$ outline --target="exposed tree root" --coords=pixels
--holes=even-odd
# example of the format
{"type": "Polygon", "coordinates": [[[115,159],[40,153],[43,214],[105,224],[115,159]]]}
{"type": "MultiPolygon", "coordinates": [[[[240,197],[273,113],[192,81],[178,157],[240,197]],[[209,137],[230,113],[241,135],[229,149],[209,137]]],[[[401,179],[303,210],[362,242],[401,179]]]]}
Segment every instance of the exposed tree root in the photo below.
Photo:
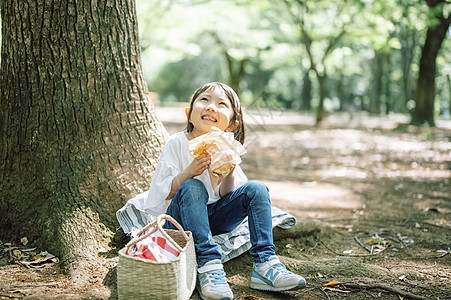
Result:
{"type": "Polygon", "coordinates": [[[342,286],[346,288],[361,289],[382,289],[391,292],[400,296],[412,299],[421,300],[428,300],[428,298],[407,292],[393,287],[388,285],[376,283],[376,284],[355,283],[349,282],[343,282],[345,283],[326,284],[328,285],[319,286],[308,289],[294,296],[298,296],[305,293],[313,290],[318,289],[329,298],[324,289],[325,287],[342,286]]]}

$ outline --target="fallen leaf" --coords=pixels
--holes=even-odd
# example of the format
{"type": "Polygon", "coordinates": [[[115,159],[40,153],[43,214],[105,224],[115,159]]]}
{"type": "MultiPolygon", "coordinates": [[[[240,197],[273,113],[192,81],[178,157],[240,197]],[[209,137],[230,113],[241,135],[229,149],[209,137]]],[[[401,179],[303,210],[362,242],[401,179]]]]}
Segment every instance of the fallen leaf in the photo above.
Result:
{"type": "Polygon", "coordinates": [[[27,237],[23,237],[22,239],[21,237],[21,242],[24,246],[28,244],[28,240],[27,237]]]}
{"type": "Polygon", "coordinates": [[[14,249],[12,252],[13,256],[19,258],[17,257],[21,257],[22,253],[19,249],[14,249]]]}
{"type": "Polygon", "coordinates": [[[333,281],[332,281],[328,283],[324,284],[324,286],[333,285],[339,284],[340,282],[335,280],[333,281]]]}

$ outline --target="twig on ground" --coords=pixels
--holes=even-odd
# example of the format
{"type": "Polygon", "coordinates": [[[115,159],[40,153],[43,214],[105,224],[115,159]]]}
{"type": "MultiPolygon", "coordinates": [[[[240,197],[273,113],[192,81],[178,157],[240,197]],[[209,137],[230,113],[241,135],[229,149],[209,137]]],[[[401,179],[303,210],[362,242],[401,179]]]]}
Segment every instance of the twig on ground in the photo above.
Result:
{"type": "Polygon", "coordinates": [[[320,290],[325,296],[327,300],[330,300],[330,297],[329,296],[324,289],[324,288],[321,287],[320,290]]]}
{"type": "Polygon", "coordinates": [[[311,288],[310,288],[306,290],[296,294],[295,297],[296,297],[303,294],[313,290],[318,289],[330,300],[330,299],[327,293],[325,292],[324,287],[325,286],[316,286],[311,288]]]}
{"type": "Polygon", "coordinates": [[[350,288],[369,289],[382,289],[396,294],[401,296],[406,297],[413,299],[420,300],[426,300],[430,298],[428,298],[414,294],[404,291],[395,288],[384,284],[368,284],[348,283],[347,283],[342,284],[346,287],[350,288]]]}
{"type": "MultiPolygon", "coordinates": [[[[427,259],[438,258],[442,258],[449,254],[450,252],[451,254],[451,250],[449,247],[448,249],[444,254],[437,256],[430,256],[426,255],[418,256],[411,256],[411,258],[418,259],[426,258],[427,259]]],[[[442,251],[444,251],[443,249],[442,251]]]]}
{"type": "Polygon", "coordinates": [[[306,290],[296,294],[295,296],[298,296],[313,290],[320,288],[321,286],[320,287],[316,286],[317,287],[310,288],[306,290]]]}
{"type": "Polygon", "coordinates": [[[409,249],[407,245],[402,238],[400,233],[398,233],[397,236],[398,238],[404,246],[407,251],[408,253],[409,251],[409,249]]]}
{"type": "Polygon", "coordinates": [[[337,288],[326,286],[327,287],[323,287],[325,291],[337,292],[341,293],[345,293],[347,294],[352,292],[348,290],[342,290],[337,288]]]}
{"type": "Polygon", "coordinates": [[[370,249],[361,242],[357,236],[354,237],[355,240],[359,245],[370,253],[372,253],[371,249],[370,249]]]}
{"type": "MultiPolygon", "coordinates": [[[[365,289],[382,289],[393,293],[399,296],[405,297],[417,300],[427,300],[428,298],[418,295],[414,294],[404,291],[398,289],[384,284],[367,284],[361,283],[343,282],[339,282],[334,284],[330,284],[326,285],[329,287],[340,285],[346,288],[365,289]]],[[[310,288],[295,295],[295,297],[315,289],[320,289],[327,298],[330,299],[328,295],[324,290],[324,286],[315,286],[317,287],[310,288]]]]}
{"type": "Polygon", "coordinates": [[[318,241],[313,247],[308,250],[310,251],[316,248],[319,243],[318,241]]]}
{"type": "Polygon", "coordinates": [[[396,265],[388,267],[388,268],[392,269],[390,268],[406,267],[420,268],[422,269],[433,268],[437,266],[436,262],[435,261],[433,266],[423,266],[407,265],[396,265]]]}
{"type": "Polygon", "coordinates": [[[437,258],[439,258],[443,257],[447,255],[451,252],[451,248],[448,247],[447,253],[446,251],[443,255],[438,256],[437,258]]]}
{"type": "Polygon", "coordinates": [[[439,225],[438,225],[431,223],[423,221],[419,221],[417,222],[421,223],[431,226],[437,227],[437,228],[450,230],[451,228],[439,225]]]}
{"type": "Polygon", "coordinates": [[[331,248],[326,244],[322,241],[320,240],[321,243],[330,251],[336,254],[337,255],[342,256],[359,257],[364,257],[373,256],[382,253],[385,249],[379,252],[371,254],[348,254],[340,253],[336,251],[331,248]]]}
{"type": "MultiPolygon", "coordinates": [[[[15,294],[0,293],[0,297],[4,297],[17,299],[19,297],[19,295],[15,294]]],[[[23,296],[23,294],[20,295],[21,296],[23,296]]]]}

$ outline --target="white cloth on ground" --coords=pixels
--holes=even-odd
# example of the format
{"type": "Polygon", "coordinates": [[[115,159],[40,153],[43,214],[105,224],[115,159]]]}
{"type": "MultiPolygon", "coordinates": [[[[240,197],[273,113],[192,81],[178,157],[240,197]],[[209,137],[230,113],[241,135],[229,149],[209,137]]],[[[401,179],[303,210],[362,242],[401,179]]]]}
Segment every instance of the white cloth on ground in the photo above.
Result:
{"type": "MultiPolygon", "coordinates": [[[[116,213],[116,215],[120,225],[126,234],[128,234],[134,237],[138,231],[152,221],[152,216],[147,213],[143,205],[145,203],[148,196],[148,192],[144,192],[131,199],[120,209],[116,213]]],[[[238,256],[247,251],[251,248],[249,230],[247,218],[236,228],[230,232],[213,236],[213,241],[219,245],[219,250],[221,253],[223,263],[238,256]]],[[[292,215],[276,207],[272,206],[272,225],[273,227],[277,226],[286,229],[293,227],[296,223],[296,218],[292,215]]]]}

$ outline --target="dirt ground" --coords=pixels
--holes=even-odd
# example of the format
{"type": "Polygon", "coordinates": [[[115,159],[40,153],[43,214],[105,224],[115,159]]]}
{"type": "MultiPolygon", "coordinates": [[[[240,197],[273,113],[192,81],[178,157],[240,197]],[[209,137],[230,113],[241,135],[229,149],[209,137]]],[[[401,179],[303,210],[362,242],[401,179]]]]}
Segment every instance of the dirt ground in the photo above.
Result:
{"type": "MultiPolygon", "coordinates": [[[[263,181],[269,188],[274,205],[296,216],[298,223],[293,229],[274,229],[276,252],[289,269],[304,276],[308,286],[303,290],[275,293],[255,291],[249,288],[252,260],[248,252],[224,265],[235,299],[451,299],[451,121],[440,121],[437,128],[407,126],[405,117],[395,116],[380,118],[357,115],[330,116],[321,127],[314,127],[310,116],[295,113],[259,110],[247,112],[247,153],[243,158],[242,168],[249,178],[263,181]],[[324,285],[336,280],[341,284],[324,285]]],[[[0,243],[0,299],[117,299],[116,283],[117,247],[103,254],[92,263],[91,282],[87,286],[74,287],[69,278],[59,272],[57,259],[39,249],[28,248],[25,240],[0,243]]],[[[158,109],[158,114],[171,134],[184,128],[183,109],[158,109]]],[[[191,299],[201,299],[195,292],[191,299]]]]}

